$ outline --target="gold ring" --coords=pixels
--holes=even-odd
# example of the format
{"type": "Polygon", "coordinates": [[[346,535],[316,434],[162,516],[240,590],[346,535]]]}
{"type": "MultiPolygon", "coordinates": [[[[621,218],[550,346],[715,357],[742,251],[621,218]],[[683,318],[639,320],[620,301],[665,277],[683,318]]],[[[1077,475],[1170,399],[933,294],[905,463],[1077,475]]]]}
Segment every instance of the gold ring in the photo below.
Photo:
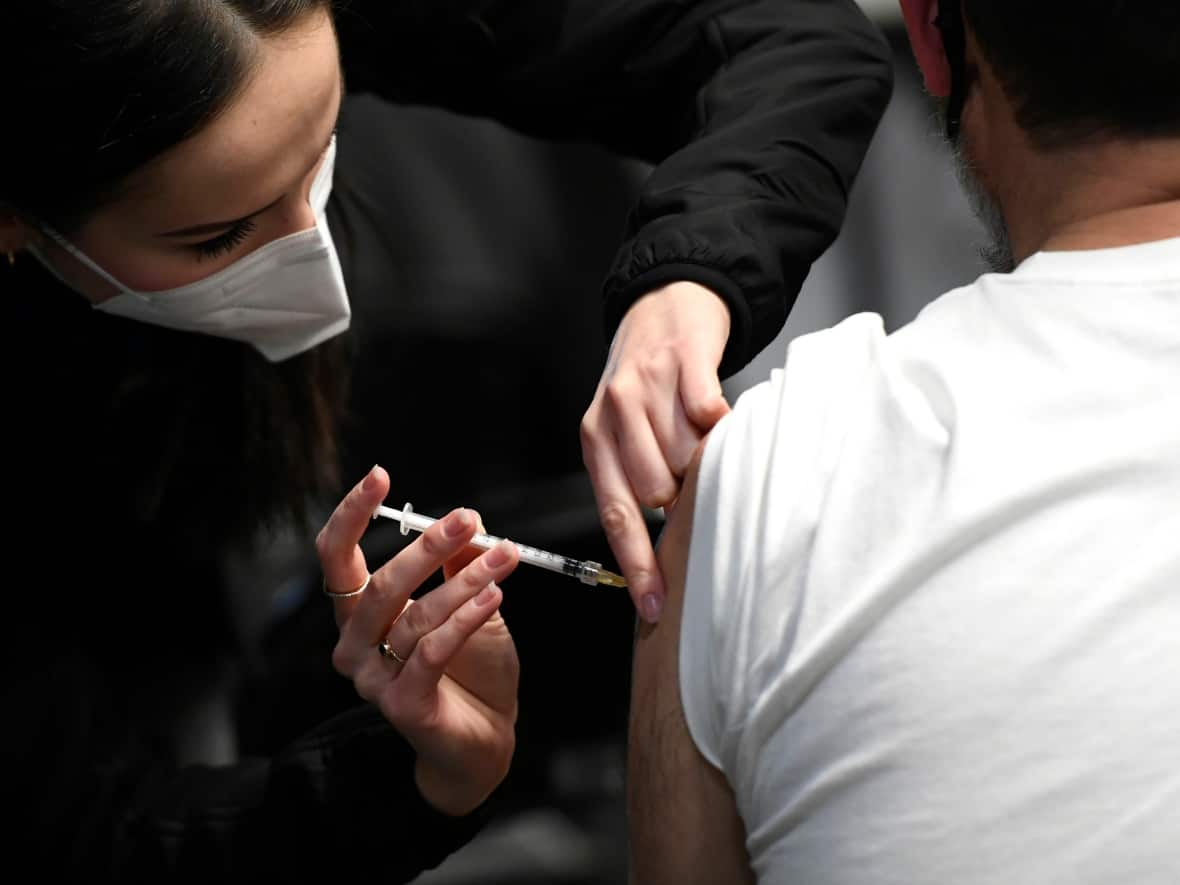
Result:
{"type": "Polygon", "coordinates": [[[369,585],[372,575],[368,575],[360,587],[352,591],[346,592],[338,592],[330,590],[327,586],[325,579],[322,585],[323,593],[327,596],[334,599],[343,599],[357,596],[363,593],[369,585]]]}
{"type": "Polygon", "coordinates": [[[406,663],[406,659],[403,659],[393,648],[388,639],[384,639],[378,646],[378,650],[382,657],[393,660],[403,665],[406,663]]]}

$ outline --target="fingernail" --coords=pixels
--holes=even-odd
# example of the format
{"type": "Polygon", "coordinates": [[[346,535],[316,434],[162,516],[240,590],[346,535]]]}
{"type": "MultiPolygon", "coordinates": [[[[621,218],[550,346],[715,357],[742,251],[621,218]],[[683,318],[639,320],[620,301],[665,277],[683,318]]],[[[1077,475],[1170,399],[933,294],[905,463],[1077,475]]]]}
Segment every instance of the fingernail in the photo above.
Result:
{"type": "Polygon", "coordinates": [[[374,465],[362,483],[362,489],[365,491],[370,491],[375,487],[377,482],[376,473],[378,465],[374,465]]]}
{"type": "Polygon", "coordinates": [[[502,541],[486,554],[485,563],[489,568],[497,568],[506,564],[509,558],[509,554],[508,541],[502,541]]]}
{"type": "Polygon", "coordinates": [[[445,522],[443,529],[444,536],[448,538],[456,538],[465,532],[469,527],[469,520],[468,511],[464,509],[459,509],[450,515],[445,522]]]}
{"type": "Polygon", "coordinates": [[[482,589],[478,595],[473,599],[476,605],[482,607],[488,605],[493,602],[496,596],[496,588],[494,583],[490,583],[482,589]]]}
{"type": "Polygon", "coordinates": [[[663,603],[663,599],[655,593],[649,593],[642,598],[641,603],[642,612],[644,619],[650,623],[657,623],[662,613],[663,603]]]}

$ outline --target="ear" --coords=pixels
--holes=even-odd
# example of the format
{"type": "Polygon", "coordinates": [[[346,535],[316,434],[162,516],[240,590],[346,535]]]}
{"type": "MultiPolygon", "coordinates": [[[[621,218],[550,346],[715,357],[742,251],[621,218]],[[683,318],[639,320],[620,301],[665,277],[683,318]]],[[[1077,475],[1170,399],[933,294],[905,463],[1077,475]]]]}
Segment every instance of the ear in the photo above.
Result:
{"type": "MultiPolygon", "coordinates": [[[[939,0],[900,0],[901,6],[913,52],[924,77],[927,91],[937,97],[948,97],[951,92],[951,72],[940,30],[935,23],[939,12],[939,0]]],[[[959,0],[948,0],[948,2],[959,2],[959,0]]]]}

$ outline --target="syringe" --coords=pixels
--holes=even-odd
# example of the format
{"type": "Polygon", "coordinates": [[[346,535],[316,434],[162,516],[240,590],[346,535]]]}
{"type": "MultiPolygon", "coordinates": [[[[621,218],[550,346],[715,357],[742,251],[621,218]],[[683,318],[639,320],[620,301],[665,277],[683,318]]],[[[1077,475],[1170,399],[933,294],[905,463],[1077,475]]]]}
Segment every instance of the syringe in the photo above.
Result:
{"type": "MultiPolygon", "coordinates": [[[[578,560],[549,552],[513,541],[519,552],[521,561],[563,574],[575,577],[585,584],[593,586],[600,584],[615,587],[627,587],[625,579],[621,576],[603,568],[600,563],[588,560],[578,560]]],[[[383,505],[378,506],[373,515],[374,519],[380,516],[401,522],[401,534],[406,535],[411,531],[423,532],[438,520],[414,512],[411,504],[407,502],[400,511],[383,505]]],[[[501,538],[484,533],[476,533],[468,544],[487,551],[500,542],[501,538]]]]}

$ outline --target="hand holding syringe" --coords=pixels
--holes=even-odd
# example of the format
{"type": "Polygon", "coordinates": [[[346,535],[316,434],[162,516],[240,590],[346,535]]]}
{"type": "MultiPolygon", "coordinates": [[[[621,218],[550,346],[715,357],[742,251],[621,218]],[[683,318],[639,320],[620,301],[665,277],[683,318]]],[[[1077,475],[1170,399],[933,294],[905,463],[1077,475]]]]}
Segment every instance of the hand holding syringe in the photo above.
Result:
{"type": "MultiPolygon", "coordinates": [[[[577,578],[585,584],[594,586],[600,584],[615,587],[627,587],[624,577],[602,568],[601,564],[587,560],[582,561],[551,553],[513,541],[519,552],[520,561],[577,578]]],[[[412,531],[423,532],[438,519],[414,513],[411,503],[407,502],[401,511],[382,505],[372,514],[374,519],[380,516],[401,522],[401,533],[405,535],[412,531]]],[[[484,533],[476,533],[469,545],[488,551],[503,539],[484,533]]]]}

